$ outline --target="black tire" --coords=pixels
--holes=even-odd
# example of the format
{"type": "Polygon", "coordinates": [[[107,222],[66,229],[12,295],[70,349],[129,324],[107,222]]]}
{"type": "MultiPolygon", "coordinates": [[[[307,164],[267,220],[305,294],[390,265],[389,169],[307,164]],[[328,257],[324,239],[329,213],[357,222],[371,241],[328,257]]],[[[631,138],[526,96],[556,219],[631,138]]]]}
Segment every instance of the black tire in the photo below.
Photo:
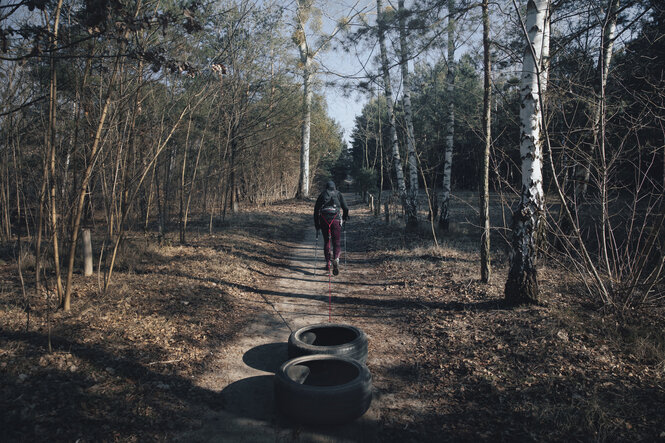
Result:
{"type": "Polygon", "coordinates": [[[329,355],[352,358],[362,363],[366,363],[368,342],[365,333],[357,327],[347,325],[327,323],[323,323],[304,327],[292,333],[288,340],[288,352],[289,358],[293,358],[306,355],[314,355],[318,354],[329,355]]]}
{"type": "Polygon", "coordinates": [[[372,390],[371,375],[365,365],[353,359],[327,355],[311,355],[296,358],[285,362],[275,374],[275,403],[278,412],[298,423],[311,424],[339,424],[353,420],[363,415],[368,409],[372,400],[372,390]]]}

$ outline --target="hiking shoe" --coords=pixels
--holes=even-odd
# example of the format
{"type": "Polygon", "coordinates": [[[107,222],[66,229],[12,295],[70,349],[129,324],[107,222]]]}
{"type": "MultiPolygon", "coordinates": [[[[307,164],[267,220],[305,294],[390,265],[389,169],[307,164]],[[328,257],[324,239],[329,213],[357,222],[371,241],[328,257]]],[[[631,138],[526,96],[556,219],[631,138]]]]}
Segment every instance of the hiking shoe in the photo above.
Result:
{"type": "Polygon", "coordinates": [[[336,258],[333,262],[333,273],[335,276],[339,274],[339,258],[336,258]]]}
{"type": "Polygon", "coordinates": [[[327,262],[325,268],[325,270],[329,273],[331,269],[331,263],[329,262],[327,262]]]}

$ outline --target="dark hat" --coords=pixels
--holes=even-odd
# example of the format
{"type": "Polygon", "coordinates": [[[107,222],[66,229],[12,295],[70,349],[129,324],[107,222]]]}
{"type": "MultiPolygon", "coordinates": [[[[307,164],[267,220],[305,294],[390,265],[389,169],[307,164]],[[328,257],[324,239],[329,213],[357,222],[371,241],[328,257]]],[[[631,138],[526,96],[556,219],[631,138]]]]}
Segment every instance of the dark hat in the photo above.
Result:
{"type": "Polygon", "coordinates": [[[327,182],[326,189],[330,190],[334,190],[336,189],[334,181],[331,180],[327,182]]]}

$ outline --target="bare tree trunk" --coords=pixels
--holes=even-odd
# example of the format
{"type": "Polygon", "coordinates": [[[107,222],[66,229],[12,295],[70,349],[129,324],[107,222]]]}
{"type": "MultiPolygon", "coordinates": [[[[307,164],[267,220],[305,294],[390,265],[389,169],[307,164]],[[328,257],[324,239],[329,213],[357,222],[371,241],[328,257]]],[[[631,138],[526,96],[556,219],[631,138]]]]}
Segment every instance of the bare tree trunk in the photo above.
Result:
{"type": "Polygon", "coordinates": [[[584,147],[585,149],[584,156],[577,168],[577,179],[575,191],[576,200],[580,201],[585,199],[588,191],[588,187],[593,161],[593,157],[600,140],[603,136],[600,132],[600,126],[602,101],[601,92],[606,88],[610,65],[613,53],[613,49],[616,33],[616,28],[618,12],[620,5],[620,0],[608,0],[607,10],[601,29],[601,46],[597,66],[598,77],[594,84],[594,97],[592,107],[593,108],[589,123],[589,129],[591,132],[591,141],[586,143],[584,147]]]}
{"type": "Polygon", "coordinates": [[[296,14],[296,28],[293,38],[298,48],[301,62],[303,66],[303,113],[301,147],[300,177],[298,189],[296,193],[299,198],[305,198],[309,197],[310,179],[310,166],[309,162],[310,150],[311,108],[312,94],[311,85],[311,81],[314,74],[313,63],[314,58],[335,36],[342,28],[338,25],[328,34],[320,36],[320,40],[314,47],[308,44],[305,26],[308,21],[312,11],[314,0],[296,0],[297,7],[296,14]]]}
{"type": "Polygon", "coordinates": [[[512,304],[537,303],[539,295],[536,264],[538,248],[538,236],[542,216],[544,200],[542,181],[542,150],[541,129],[543,124],[540,93],[546,87],[542,80],[547,80],[542,71],[543,65],[543,49],[548,46],[544,40],[549,36],[546,31],[550,13],[549,0],[529,0],[527,6],[526,28],[528,39],[524,54],[521,84],[520,137],[520,153],[522,164],[522,186],[519,206],[513,215],[512,259],[504,293],[506,301],[512,304]]]}
{"type": "Polygon", "coordinates": [[[71,299],[73,272],[76,248],[85,201],[86,192],[101,144],[101,138],[104,125],[107,117],[116,76],[119,68],[120,58],[124,48],[122,48],[117,55],[107,90],[91,148],[89,160],[78,192],[77,203],[74,214],[74,221],[71,236],[65,295],[63,302],[63,307],[65,311],[69,311],[71,306],[71,299]]]}
{"type": "Polygon", "coordinates": [[[396,130],[396,124],[392,94],[392,90],[385,39],[385,17],[382,4],[382,0],[377,0],[377,13],[378,35],[381,57],[381,67],[383,76],[385,95],[388,108],[390,127],[389,126],[391,148],[399,195],[404,206],[406,197],[406,189],[396,130]]]}
{"type": "MultiPolygon", "coordinates": [[[[0,209],[2,220],[1,222],[2,226],[0,234],[0,240],[5,241],[10,241],[12,236],[11,209],[11,185],[10,176],[12,168],[10,158],[10,153],[9,149],[4,149],[4,160],[0,166],[0,209]]],[[[12,116],[10,116],[4,121],[7,125],[7,129],[2,131],[5,138],[5,147],[16,145],[10,141],[10,131],[14,124],[12,116]]],[[[16,166],[16,160],[14,157],[14,174],[17,175],[16,166]]],[[[20,216],[17,223],[18,229],[20,233],[20,216]]],[[[17,201],[16,209],[20,214],[20,207],[17,201]]],[[[17,199],[18,197],[18,183],[16,183],[17,199]]],[[[13,155],[16,155],[14,151],[13,155]]]]}
{"type": "Polygon", "coordinates": [[[236,130],[234,122],[232,131],[230,151],[230,165],[228,183],[228,196],[229,208],[234,215],[239,211],[239,205],[237,199],[237,173],[236,169],[237,151],[236,130]]]}
{"type": "Polygon", "coordinates": [[[299,198],[307,198],[309,195],[310,171],[309,165],[310,149],[311,113],[312,94],[310,81],[311,71],[310,73],[311,59],[307,53],[303,57],[301,49],[301,59],[304,57],[305,66],[303,70],[303,106],[301,138],[300,174],[299,198]]]}
{"type": "Polygon", "coordinates": [[[35,288],[38,293],[42,287],[40,278],[41,274],[41,246],[44,228],[44,220],[45,216],[44,212],[46,199],[46,186],[48,178],[48,169],[45,155],[43,162],[42,182],[39,195],[38,225],[37,228],[35,244],[35,288]]]}
{"type": "Polygon", "coordinates": [[[481,281],[489,284],[491,277],[490,254],[490,226],[489,203],[490,199],[489,190],[489,162],[491,143],[491,71],[490,48],[490,28],[488,0],[482,0],[483,37],[484,83],[483,108],[483,124],[484,150],[482,158],[481,183],[480,190],[480,212],[481,244],[480,248],[481,254],[481,281]]]}
{"type": "Polygon", "coordinates": [[[165,236],[168,229],[168,223],[171,217],[170,205],[172,188],[171,187],[171,172],[174,166],[176,145],[173,145],[168,151],[168,158],[166,163],[166,167],[164,173],[163,192],[162,217],[161,215],[162,229],[165,236]]]}
{"type": "Polygon", "coordinates": [[[415,140],[412,117],[412,110],[410,94],[410,82],[408,66],[408,48],[407,39],[406,12],[404,6],[404,0],[398,0],[399,15],[401,62],[401,66],[403,89],[403,101],[406,125],[407,151],[407,160],[409,171],[409,189],[407,195],[405,209],[407,222],[407,226],[417,226],[418,220],[418,193],[419,189],[418,174],[418,164],[416,155],[415,140]]]}
{"type": "MultiPolygon", "coordinates": [[[[159,141],[155,150],[154,156],[150,161],[143,169],[133,191],[130,196],[127,202],[126,208],[121,215],[120,226],[121,228],[113,244],[113,248],[109,260],[108,268],[104,284],[104,291],[107,290],[110,284],[119,246],[124,236],[124,222],[129,212],[129,209],[140,190],[145,178],[149,172],[154,166],[162,152],[169,142],[184,116],[188,112],[193,108],[188,104],[183,110],[175,121],[168,134],[164,139],[159,141]]],[[[200,104],[203,99],[200,99],[194,108],[200,104]]]]}
{"type": "MultiPolygon", "coordinates": [[[[129,129],[128,143],[129,147],[127,159],[127,166],[124,174],[121,213],[125,213],[125,206],[129,204],[131,184],[132,177],[136,176],[137,164],[142,164],[143,160],[143,154],[141,150],[137,148],[137,119],[141,112],[141,92],[143,85],[143,61],[139,61],[138,66],[134,73],[137,75],[137,85],[134,97],[129,129]]],[[[139,223],[142,211],[139,208],[136,212],[135,222],[139,223]]]]}
{"type": "MultiPolygon", "coordinates": [[[[76,99],[75,101],[76,107],[74,115],[75,123],[74,132],[72,142],[72,153],[76,150],[79,145],[79,141],[81,132],[81,124],[84,113],[84,106],[83,102],[84,98],[84,90],[87,84],[92,65],[94,47],[92,45],[88,47],[89,51],[88,58],[86,61],[82,78],[80,82],[76,81],[76,99]]],[[[76,173],[74,173],[74,178],[71,189],[73,193],[77,189],[76,182],[76,173]]],[[[78,73],[77,75],[77,81],[78,79],[78,73]]]]}
{"type": "MultiPolygon", "coordinates": [[[[199,165],[200,158],[203,146],[204,145],[205,131],[207,128],[206,124],[200,140],[191,180],[190,187],[185,205],[184,215],[183,222],[183,238],[184,240],[187,228],[189,210],[190,206],[191,198],[194,191],[195,182],[199,165]]],[[[206,120],[207,123],[210,119],[206,120]]]]}
{"type": "Polygon", "coordinates": [[[313,54],[308,45],[305,30],[305,25],[309,16],[311,5],[312,4],[301,0],[297,0],[296,23],[296,31],[294,38],[298,47],[300,58],[303,68],[303,98],[301,136],[300,171],[299,186],[297,194],[299,198],[307,198],[309,195],[309,188],[310,174],[309,167],[310,145],[311,113],[312,91],[311,92],[312,60],[313,54]]]}
{"type": "Polygon", "coordinates": [[[50,44],[51,48],[50,63],[49,117],[47,136],[47,145],[49,153],[50,199],[52,240],[53,248],[54,264],[56,276],[56,291],[59,302],[63,303],[63,293],[59,253],[58,226],[58,217],[56,204],[57,198],[57,186],[55,173],[56,169],[56,116],[57,94],[57,75],[55,65],[55,56],[54,52],[57,45],[60,15],[63,0],[59,0],[55,10],[54,17],[53,33],[50,44]]]}
{"type": "MultiPolygon", "coordinates": [[[[63,305],[65,311],[70,310],[73,272],[76,247],[85,201],[86,192],[92,175],[92,171],[98,155],[102,148],[102,133],[111,103],[111,98],[115,84],[115,80],[121,68],[121,61],[124,54],[126,44],[121,44],[115,59],[113,68],[103,103],[100,116],[92,143],[88,164],[84,173],[77,199],[77,204],[75,208],[73,228],[72,228],[65,298],[63,305]]],[[[138,15],[142,2],[139,0],[136,4],[134,14],[134,18],[138,15]]],[[[121,231],[124,220],[119,220],[119,228],[121,231]]],[[[129,30],[123,32],[123,38],[127,37],[129,30]]],[[[120,211],[125,211],[122,207],[120,211]]]]}
{"type": "Polygon", "coordinates": [[[151,169],[152,169],[151,177],[148,188],[147,199],[145,211],[144,231],[147,231],[149,226],[150,214],[154,192],[156,175],[156,165],[153,165],[151,169]]]}
{"type": "MultiPolygon", "coordinates": [[[[17,260],[17,268],[19,276],[24,303],[24,310],[26,313],[26,332],[29,328],[30,314],[31,310],[30,303],[25,287],[25,283],[23,275],[22,248],[21,217],[22,217],[21,204],[21,194],[20,189],[22,188],[21,181],[19,177],[19,172],[22,165],[22,161],[16,158],[21,154],[17,154],[22,151],[14,144],[12,151],[14,175],[15,175],[15,194],[16,202],[17,224],[16,235],[17,233],[17,247],[18,251],[17,260]]],[[[7,157],[7,164],[9,167],[9,160],[7,157]]],[[[9,205],[9,198],[7,198],[7,202],[9,205]]],[[[9,170],[7,170],[7,175],[9,175],[9,170]]],[[[25,216],[27,220],[27,212],[25,216]]],[[[9,181],[7,185],[9,186],[9,181]]]]}
{"type": "MultiPolygon", "coordinates": [[[[117,197],[118,192],[117,191],[119,180],[119,176],[123,173],[124,167],[122,160],[124,148],[124,140],[121,140],[117,145],[112,177],[112,184],[110,192],[107,192],[107,199],[108,234],[109,238],[112,238],[116,229],[116,224],[119,218],[117,215],[122,209],[118,207],[121,201],[117,197]]],[[[118,94],[123,94],[120,90],[118,94]]],[[[120,230],[118,226],[116,230],[120,230]]]]}
{"type": "MultiPolygon", "coordinates": [[[[0,204],[2,215],[0,238],[3,241],[9,241],[12,234],[11,225],[10,208],[11,204],[10,197],[10,183],[9,176],[10,172],[9,151],[5,150],[5,160],[3,163],[6,167],[2,168],[0,179],[1,182],[0,186],[0,204]]],[[[9,135],[5,133],[6,137],[9,138],[9,135]]],[[[8,142],[6,146],[10,145],[8,142]]]]}
{"type": "Polygon", "coordinates": [[[447,110],[445,143],[442,188],[442,195],[441,210],[439,222],[440,227],[446,232],[449,228],[449,211],[451,188],[452,164],[454,141],[454,126],[455,122],[454,109],[454,87],[456,71],[455,62],[455,21],[454,17],[455,5],[454,0],[448,0],[448,8],[449,12],[448,25],[448,41],[447,72],[446,77],[448,105],[447,110]]]}
{"type": "Polygon", "coordinates": [[[382,196],[384,183],[384,165],[383,144],[382,129],[381,114],[380,101],[378,98],[379,95],[377,91],[377,131],[378,131],[376,136],[377,140],[376,148],[378,152],[380,165],[380,180],[379,187],[377,208],[379,213],[382,200],[382,196]]]}
{"type": "MultiPolygon", "coordinates": [[[[608,196],[609,186],[608,165],[605,141],[605,106],[606,102],[605,91],[605,82],[601,81],[600,91],[598,95],[597,112],[598,123],[594,127],[598,126],[598,130],[594,132],[594,138],[599,149],[600,164],[599,173],[599,177],[601,209],[601,255],[604,262],[607,275],[613,275],[609,257],[609,242],[612,235],[609,217],[609,203],[608,196]]],[[[610,291],[611,289],[612,280],[610,280],[610,291]]]]}
{"type": "Polygon", "coordinates": [[[164,192],[162,189],[160,178],[159,163],[158,165],[157,161],[153,167],[155,170],[154,174],[155,186],[156,200],[157,206],[158,240],[159,244],[162,244],[165,233],[164,207],[165,203],[163,200],[164,192]]]}
{"type": "Polygon", "coordinates": [[[185,245],[185,236],[184,215],[185,209],[184,209],[186,169],[190,135],[191,131],[192,116],[190,113],[186,134],[181,171],[179,207],[179,225],[180,243],[185,245]]]}

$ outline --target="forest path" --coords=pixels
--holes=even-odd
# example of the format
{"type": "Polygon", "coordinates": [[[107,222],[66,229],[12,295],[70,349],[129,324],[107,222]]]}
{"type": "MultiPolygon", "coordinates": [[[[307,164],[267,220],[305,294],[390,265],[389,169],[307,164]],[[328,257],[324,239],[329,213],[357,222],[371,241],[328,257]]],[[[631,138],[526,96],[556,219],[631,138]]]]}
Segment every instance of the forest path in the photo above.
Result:
{"type": "MultiPolygon", "coordinates": [[[[203,388],[222,393],[223,411],[212,411],[204,418],[202,429],[187,434],[183,439],[189,441],[218,441],[353,442],[378,440],[380,409],[398,401],[394,394],[382,395],[381,382],[385,377],[377,377],[374,371],[403,364],[397,349],[407,347],[415,341],[401,335],[386,322],[386,315],[366,315],[368,291],[375,297],[382,282],[366,283],[368,266],[363,251],[347,252],[348,256],[344,258],[344,238],[342,242],[341,273],[330,280],[333,305],[329,306],[329,277],[324,268],[322,238],[316,240],[314,228],[310,225],[297,227],[305,233],[300,242],[280,242],[290,254],[286,265],[274,265],[275,275],[265,279],[271,286],[257,288],[258,296],[236,301],[250,306],[256,313],[252,322],[248,324],[233,343],[220,349],[214,364],[197,383],[203,388]],[[305,325],[328,322],[330,307],[333,322],[356,325],[364,330],[370,341],[368,363],[373,376],[374,398],[369,411],[359,419],[346,425],[314,427],[294,425],[276,413],[273,395],[273,375],[282,363],[287,360],[287,341],[291,332],[305,325]]],[[[359,202],[349,196],[351,209],[354,219],[365,212],[359,202]]],[[[347,240],[362,234],[358,228],[347,240]]],[[[370,303],[374,312],[376,303],[370,303]]]]}

